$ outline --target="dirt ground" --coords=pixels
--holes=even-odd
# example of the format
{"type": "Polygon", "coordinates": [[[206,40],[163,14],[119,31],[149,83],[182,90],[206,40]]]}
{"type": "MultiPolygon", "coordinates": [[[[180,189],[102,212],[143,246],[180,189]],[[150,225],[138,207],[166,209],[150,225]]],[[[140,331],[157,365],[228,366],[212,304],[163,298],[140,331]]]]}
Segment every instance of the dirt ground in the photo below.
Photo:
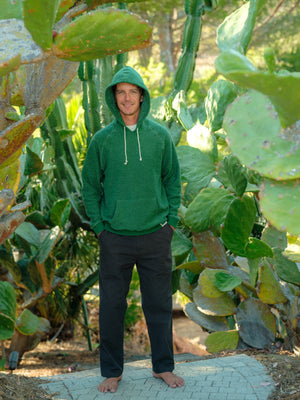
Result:
{"type": "MultiPolygon", "coordinates": [[[[98,367],[99,363],[99,354],[95,344],[95,348],[92,352],[87,349],[87,341],[79,337],[69,342],[42,342],[33,350],[25,354],[18,368],[12,374],[8,371],[0,372],[0,400],[36,400],[53,399],[50,395],[39,388],[40,381],[39,377],[49,376],[66,373],[70,373],[98,367]]],[[[300,400],[300,358],[289,352],[276,348],[271,351],[249,350],[224,352],[213,355],[206,352],[204,344],[206,333],[202,331],[200,327],[184,316],[177,316],[174,320],[174,347],[175,353],[192,353],[202,358],[219,357],[243,353],[252,357],[264,364],[275,383],[275,391],[268,400],[300,400]]],[[[131,336],[125,340],[125,361],[135,360],[148,357],[149,353],[149,343],[144,322],[140,321],[132,330],[131,336]]]]}

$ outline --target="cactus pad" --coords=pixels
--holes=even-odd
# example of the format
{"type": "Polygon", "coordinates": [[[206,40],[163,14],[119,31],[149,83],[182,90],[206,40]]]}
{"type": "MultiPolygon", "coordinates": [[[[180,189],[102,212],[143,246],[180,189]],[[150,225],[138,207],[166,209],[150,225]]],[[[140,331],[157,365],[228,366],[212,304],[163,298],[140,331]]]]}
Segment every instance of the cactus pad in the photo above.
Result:
{"type": "Polygon", "coordinates": [[[149,25],[145,21],[138,17],[125,11],[109,8],[107,9],[99,9],[79,17],[63,28],[54,39],[52,50],[57,57],[73,61],[85,61],[97,58],[103,58],[109,55],[118,54],[147,47],[151,45],[151,39],[152,31],[149,25]]]}
{"type": "Polygon", "coordinates": [[[262,186],[260,194],[260,204],[264,215],[270,222],[274,226],[281,231],[286,231],[293,235],[298,236],[300,235],[300,179],[279,182],[273,180],[265,179],[262,186]]]}
{"type": "Polygon", "coordinates": [[[272,74],[268,72],[261,72],[256,69],[247,58],[234,50],[230,50],[222,53],[216,58],[215,65],[218,72],[237,84],[242,87],[256,90],[268,96],[272,102],[278,113],[282,124],[285,127],[290,126],[300,119],[300,72],[281,72],[276,74],[272,74]]]}
{"type": "Polygon", "coordinates": [[[300,124],[299,122],[288,128],[284,129],[281,127],[280,120],[273,106],[266,96],[256,91],[250,91],[235,100],[226,112],[224,120],[224,128],[227,132],[229,145],[231,149],[246,166],[257,171],[261,174],[269,178],[281,180],[288,179],[294,179],[300,177],[300,124]]]}

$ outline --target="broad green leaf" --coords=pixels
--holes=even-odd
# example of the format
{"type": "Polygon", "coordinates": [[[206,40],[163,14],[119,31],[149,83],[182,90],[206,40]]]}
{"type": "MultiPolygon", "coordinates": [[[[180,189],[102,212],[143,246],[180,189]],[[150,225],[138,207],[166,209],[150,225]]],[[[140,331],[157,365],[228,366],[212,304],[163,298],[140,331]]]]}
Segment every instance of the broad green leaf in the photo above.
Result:
{"type": "Polygon", "coordinates": [[[6,316],[13,321],[15,320],[16,306],[16,297],[14,289],[10,283],[5,281],[0,281],[0,313],[5,316],[6,316]]]}
{"type": "Polygon", "coordinates": [[[33,0],[23,0],[23,8],[24,22],[26,27],[31,34],[34,40],[42,49],[46,51],[50,50],[52,45],[53,27],[56,18],[56,14],[61,1],[62,0],[45,0],[41,1],[33,0]]]}
{"type": "Polygon", "coordinates": [[[181,145],[177,147],[177,152],[181,170],[181,177],[184,182],[192,183],[198,190],[196,193],[201,189],[209,184],[215,170],[215,166],[206,155],[198,149],[190,146],[181,145]]]}
{"type": "Polygon", "coordinates": [[[182,271],[179,282],[179,289],[181,293],[183,293],[191,302],[193,299],[193,291],[195,287],[195,285],[190,283],[186,274],[182,271]]]}
{"type": "Polygon", "coordinates": [[[205,108],[207,116],[208,123],[211,131],[215,132],[221,128],[223,123],[223,118],[228,105],[236,98],[237,94],[237,90],[235,85],[230,82],[223,79],[220,79],[215,82],[212,85],[209,89],[205,101],[205,108]]]}
{"type": "MultiPolygon", "coordinates": [[[[215,61],[217,72],[221,74],[241,87],[256,90],[269,97],[278,114],[283,127],[287,127],[293,124],[300,119],[300,110],[298,106],[300,99],[300,72],[289,72],[274,74],[267,72],[263,72],[256,70],[248,59],[244,56],[233,50],[229,50],[220,54],[215,61]]],[[[257,103],[255,109],[259,112],[263,111],[257,103]]],[[[256,114],[252,115],[253,120],[256,120],[256,114]]],[[[271,112],[270,115],[275,117],[274,112],[271,112]]],[[[262,132],[265,130],[261,128],[262,132]]]]}
{"type": "Polygon", "coordinates": [[[263,303],[259,299],[249,298],[241,303],[237,308],[236,317],[239,334],[243,341],[247,344],[252,347],[261,349],[270,347],[274,343],[276,331],[276,320],[268,305],[263,303]]]}
{"type": "Polygon", "coordinates": [[[249,274],[251,286],[255,288],[256,284],[258,278],[258,274],[259,266],[261,260],[260,258],[256,258],[254,259],[250,259],[249,262],[249,270],[250,268],[249,274]]]}
{"type": "Polygon", "coordinates": [[[298,268],[296,263],[292,261],[287,258],[281,253],[280,249],[273,249],[274,256],[275,262],[273,265],[278,276],[278,277],[284,281],[300,286],[300,272],[298,268]]]}
{"type": "Polygon", "coordinates": [[[39,156],[27,146],[26,147],[26,158],[24,171],[24,175],[29,176],[31,176],[38,173],[42,171],[44,165],[39,156]]]}
{"type": "Polygon", "coordinates": [[[0,340],[5,340],[11,338],[14,332],[14,324],[15,326],[14,320],[13,320],[0,312],[0,340]]]}
{"type": "Polygon", "coordinates": [[[273,255],[272,249],[270,248],[268,244],[254,237],[251,237],[246,247],[246,258],[251,259],[263,257],[272,257],[273,255]]]}
{"type": "Polygon", "coordinates": [[[21,55],[19,54],[17,54],[8,60],[2,60],[0,57],[0,77],[7,75],[11,72],[17,70],[19,67],[21,63],[21,55]]]}
{"type": "Polygon", "coordinates": [[[274,226],[281,231],[286,231],[293,235],[297,236],[300,235],[300,179],[291,180],[278,182],[274,180],[265,179],[261,188],[260,197],[260,203],[263,214],[270,222],[274,226]]]}
{"type": "Polygon", "coordinates": [[[214,283],[217,288],[222,292],[224,292],[231,291],[242,283],[242,280],[235,276],[229,274],[229,273],[221,271],[217,271],[215,275],[214,283]]]}
{"type": "Polygon", "coordinates": [[[214,235],[220,236],[222,227],[226,218],[227,214],[228,211],[232,202],[235,198],[235,196],[227,191],[226,192],[228,193],[225,193],[217,199],[216,200],[210,210],[209,220],[209,224],[211,228],[211,230],[216,234],[214,235]]]}
{"type": "Polygon", "coordinates": [[[217,317],[206,315],[199,311],[194,303],[190,302],[191,303],[187,303],[184,307],[184,311],[185,313],[189,318],[200,326],[208,330],[209,331],[224,331],[229,329],[227,324],[226,321],[225,317],[217,317]]]}
{"type": "Polygon", "coordinates": [[[216,353],[220,351],[229,350],[233,350],[237,348],[239,340],[239,333],[235,330],[229,330],[231,331],[219,332],[214,332],[212,333],[206,338],[205,343],[208,352],[211,353],[216,353]]]}
{"type": "Polygon", "coordinates": [[[223,293],[218,288],[215,284],[216,280],[215,275],[221,271],[207,268],[200,274],[200,275],[198,283],[199,286],[201,286],[201,291],[204,296],[211,298],[215,298],[223,296],[223,293]]]}
{"type": "Polygon", "coordinates": [[[210,231],[205,231],[203,232],[194,234],[193,237],[194,252],[201,266],[215,269],[226,268],[228,264],[227,256],[225,250],[224,246],[219,237],[214,236],[214,234],[210,231]]]}
{"type": "Polygon", "coordinates": [[[31,335],[37,331],[39,326],[39,318],[35,315],[29,310],[25,309],[18,318],[16,322],[16,328],[21,334],[26,335],[31,335]]]}
{"type": "Polygon", "coordinates": [[[207,297],[203,295],[202,289],[203,289],[201,284],[194,289],[193,294],[193,298],[196,305],[199,310],[203,313],[207,315],[214,316],[223,316],[232,315],[235,309],[235,305],[231,297],[226,293],[225,293],[218,297],[212,298],[207,297]]]}
{"type": "Polygon", "coordinates": [[[226,196],[231,193],[227,190],[219,188],[205,188],[200,192],[189,206],[185,214],[185,224],[190,227],[193,232],[200,232],[207,231],[210,226],[210,214],[214,206],[221,198],[226,196]]]}
{"type": "Polygon", "coordinates": [[[184,255],[186,256],[190,252],[193,247],[191,240],[187,238],[184,234],[177,229],[176,229],[173,236],[171,244],[172,254],[173,257],[184,255]]]}
{"type": "Polygon", "coordinates": [[[29,244],[34,246],[39,248],[40,244],[39,231],[36,229],[34,225],[28,222],[23,222],[14,232],[29,244]]]}
{"type": "Polygon", "coordinates": [[[224,186],[232,192],[232,191],[238,196],[236,197],[241,197],[244,193],[246,189],[248,181],[245,167],[241,165],[237,157],[232,154],[228,154],[220,163],[217,172],[218,179],[222,182],[224,186]]]}
{"type": "Polygon", "coordinates": [[[284,303],[288,300],[284,294],[281,288],[279,283],[274,275],[274,274],[267,261],[263,260],[259,267],[258,276],[257,292],[259,299],[263,302],[267,304],[273,304],[284,303]]]}
{"type": "Polygon", "coordinates": [[[53,247],[54,247],[60,233],[60,228],[57,226],[53,228],[50,231],[47,236],[42,243],[40,247],[39,252],[37,256],[37,261],[41,264],[44,262],[49,255],[53,247]]]}
{"type": "Polygon", "coordinates": [[[225,219],[223,228],[221,230],[221,237],[226,247],[231,250],[235,254],[241,256],[246,256],[246,247],[248,243],[248,239],[251,233],[252,229],[256,216],[256,209],[255,204],[253,199],[245,195],[242,199],[236,198],[231,204],[228,212],[225,219]]]}
{"type": "Polygon", "coordinates": [[[52,208],[50,213],[51,219],[54,225],[58,225],[61,228],[63,228],[69,218],[71,210],[71,205],[69,199],[61,199],[56,202],[52,208]]]}
{"type": "Polygon", "coordinates": [[[287,246],[287,236],[286,232],[278,231],[275,227],[271,226],[266,226],[263,231],[261,236],[261,240],[268,244],[271,248],[275,248],[275,247],[281,250],[284,250],[287,246]]]}
{"type": "Polygon", "coordinates": [[[132,50],[136,50],[147,47],[151,44],[152,31],[149,25],[143,20],[135,15],[123,10],[118,10],[111,8],[99,9],[80,16],[61,29],[55,37],[52,50],[57,57],[73,61],[86,61],[98,58],[103,58],[109,55],[119,54],[132,50]]]}
{"type": "Polygon", "coordinates": [[[176,269],[184,269],[189,271],[195,274],[199,274],[203,271],[205,267],[199,263],[201,262],[199,261],[189,261],[176,267],[176,269]]]}

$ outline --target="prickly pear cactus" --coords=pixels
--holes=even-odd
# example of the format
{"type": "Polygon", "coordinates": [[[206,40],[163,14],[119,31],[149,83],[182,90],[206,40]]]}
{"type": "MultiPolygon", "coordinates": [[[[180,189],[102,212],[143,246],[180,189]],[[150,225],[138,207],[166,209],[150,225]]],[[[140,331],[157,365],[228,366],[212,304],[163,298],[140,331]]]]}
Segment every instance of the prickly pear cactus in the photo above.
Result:
{"type": "MultiPolygon", "coordinates": [[[[145,21],[127,11],[100,7],[108,0],[63,0],[22,0],[2,0],[0,10],[0,32],[1,36],[0,53],[0,194],[2,189],[9,189],[16,193],[20,172],[16,155],[30,136],[41,124],[45,117],[46,110],[61,93],[77,73],[79,62],[104,57],[109,54],[118,54],[151,45],[151,29],[145,21]],[[25,113],[21,115],[16,107],[24,106],[25,113]],[[14,167],[9,170],[8,165],[14,167]]],[[[18,225],[23,220],[16,215],[9,215],[13,212],[7,207],[1,218],[13,219],[14,223],[9,224],[5,221],[5,233],[1,227],[0,244],[18,225]]],[[[6,197],[5,192],[0,198],[6,197]]]]}

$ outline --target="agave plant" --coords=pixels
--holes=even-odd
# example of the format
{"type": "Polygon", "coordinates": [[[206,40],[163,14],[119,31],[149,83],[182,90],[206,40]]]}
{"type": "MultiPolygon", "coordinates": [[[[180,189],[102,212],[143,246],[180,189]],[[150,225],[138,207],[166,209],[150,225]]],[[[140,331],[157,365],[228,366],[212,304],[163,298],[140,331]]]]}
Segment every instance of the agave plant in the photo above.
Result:
{"type": "Polygon", "coordinates": [[[39,0],[0,0],[0,30],[1,34],[0,57],[0,188],[1,209],[0,224],[0,244],[4,241],[25,218],[20,211],[29,205],[19,205],[18,209],[11,208],[15,200],[15,195],[20,178],[19,156],[23,145],[45,118],[47,109],[66,87],[76,74],[79,62],[146,47],[151,44],[151,29],[145,21],[125,10],[103,7],[107,0],[80,1],[70,0],[48,0],[41,3],[39,0]],[[18,113],[16,107],[22,107],[24,112],[18,113]]]}

